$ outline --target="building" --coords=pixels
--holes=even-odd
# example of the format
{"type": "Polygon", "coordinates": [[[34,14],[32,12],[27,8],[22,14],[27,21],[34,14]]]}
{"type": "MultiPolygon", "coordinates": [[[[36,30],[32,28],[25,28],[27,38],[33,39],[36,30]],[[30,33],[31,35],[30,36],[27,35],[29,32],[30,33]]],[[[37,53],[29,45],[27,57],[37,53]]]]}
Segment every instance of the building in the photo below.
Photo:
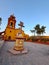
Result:
{"type": "Polygon", "coordinates": [[[24,38],[25,36],[25,35],[24,31],[19,28],[17,28],[19,29],[15,28],[16,22],[15,16],[13,15],[11,15],[8,19],[8,23],[6,28],[4,32],[4,40],[16,40],[16,37],[21,33],[24,38]]]}

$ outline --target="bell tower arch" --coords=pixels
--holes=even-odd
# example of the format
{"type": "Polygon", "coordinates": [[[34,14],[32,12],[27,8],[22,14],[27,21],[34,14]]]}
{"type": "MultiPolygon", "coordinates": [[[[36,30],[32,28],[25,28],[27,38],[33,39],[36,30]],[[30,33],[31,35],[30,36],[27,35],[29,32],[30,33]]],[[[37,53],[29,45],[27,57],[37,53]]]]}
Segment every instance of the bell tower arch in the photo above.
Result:
{"type": "Polygon", "coordinates": [[[9,19],[8,17],[8,22],[7,27],[10,28],[14,28],[15,29],[16,20],[14,15],[10,15],[9,19]]]}

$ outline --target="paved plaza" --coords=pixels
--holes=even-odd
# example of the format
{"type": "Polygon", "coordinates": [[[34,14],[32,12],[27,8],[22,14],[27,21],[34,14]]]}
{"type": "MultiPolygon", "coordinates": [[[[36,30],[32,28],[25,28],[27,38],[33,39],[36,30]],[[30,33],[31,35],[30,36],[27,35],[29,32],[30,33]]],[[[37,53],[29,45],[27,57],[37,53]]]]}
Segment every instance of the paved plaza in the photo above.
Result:
{"type": "Polygon", "coordinates": [[[2,48],[1,46],[0,49],[0,65],[49,65],[49,45],[35,44],[37,43],[24,42],[24,47],[28,49],[28,53],[27,54],[23,54],[15,55],[12,54],[7,50],[13,48],[15,42],[3,42],[2,48]]]}

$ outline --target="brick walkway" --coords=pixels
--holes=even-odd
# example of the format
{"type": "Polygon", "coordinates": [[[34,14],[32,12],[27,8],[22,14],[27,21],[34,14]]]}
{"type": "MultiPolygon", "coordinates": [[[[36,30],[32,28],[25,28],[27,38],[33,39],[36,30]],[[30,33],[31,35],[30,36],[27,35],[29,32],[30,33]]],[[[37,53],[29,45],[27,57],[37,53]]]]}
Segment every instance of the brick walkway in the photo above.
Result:
{"type": "Polygon", "coordinates": [[[8,48],[9,49],[13,47],[15,42],[4,42],[4,44],[1,49],[0,52],[0,65],[49,65],[49,46],[47,45],[37,44],[26,42],[25,41],[24,46],[28,48],[29,52],[28,50],[28,54],[16,55],[14,55],[8,52],[8,48]]]}

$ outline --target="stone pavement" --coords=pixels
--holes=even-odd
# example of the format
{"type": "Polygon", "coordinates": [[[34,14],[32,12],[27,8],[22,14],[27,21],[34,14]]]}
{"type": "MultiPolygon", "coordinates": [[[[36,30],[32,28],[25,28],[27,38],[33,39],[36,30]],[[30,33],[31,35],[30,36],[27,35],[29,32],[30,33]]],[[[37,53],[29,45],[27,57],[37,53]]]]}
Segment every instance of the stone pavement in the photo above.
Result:
{"type": "Polygon", "coordinates": [[[0,48],[1,48],[4,42],[4,40],[0,40],[0,48]]]}
{"type": "Polygon", "coordinates": [[[28,42],[24,42],[25,49],[26,48],[28,48],[28,53],[26,54],[14,55],[8,52],[8,48],[9,49],[13,47],[15,42],[4,42],[3,46],[1,47],[0,54],[0,65],[49,65],[49,46],[47,45],[37,44],[28,42]]]}

